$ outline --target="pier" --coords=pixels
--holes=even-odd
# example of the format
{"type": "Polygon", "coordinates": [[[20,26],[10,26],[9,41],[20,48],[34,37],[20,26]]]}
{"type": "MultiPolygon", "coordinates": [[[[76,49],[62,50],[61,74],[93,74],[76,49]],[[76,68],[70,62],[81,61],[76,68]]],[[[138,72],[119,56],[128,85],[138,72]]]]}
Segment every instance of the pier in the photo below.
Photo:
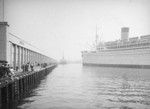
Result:
{"type": "Polygon", "coordinates": [[[27,93],[29,93],[33,86],[34,86],[41,81],[40,80],[48,74],[57,66],[56,61],[56,60],[42,53],[39,49],[27,42],[22,39],[18,36],[15,35],[11,33],[7,30],[9,26],[7,22],[0,22],[0,69],[0,109],[2,108],[7,109],[12,108],[11,106],[16,102],[22,99],[22,98],[26,97],[27,93]],[[11,107],[6,107],[9,106],[11,107]]]}
{"type": "Polygon", "coordinates": [[[14,102],[18,100],[19,100],[27,94],[30,89],[32,85],[36,84],[40,79],[48,74],[58,65],[54,64],[51,64],[53,65],[50,65],[44,68],[41,68],[35,71],[25,72],[21,72],[16,75],[13,78],[15,79],[12,79],[8,77],[9,78],[4,78],[0,80],[0,109],[4,103],[4,105],[6,104],[14,102]]]}

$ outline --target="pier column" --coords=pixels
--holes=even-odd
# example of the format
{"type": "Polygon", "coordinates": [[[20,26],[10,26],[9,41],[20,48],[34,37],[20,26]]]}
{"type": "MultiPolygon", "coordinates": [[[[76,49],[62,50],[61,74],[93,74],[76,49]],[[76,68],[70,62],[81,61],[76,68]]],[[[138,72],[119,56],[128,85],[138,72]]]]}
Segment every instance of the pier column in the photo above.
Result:
{"type": "Polygon", "coordinates": [[[21,47],[21,65],[25,64],[24,63],[24,58],[23,51],[23,47],[21,47]]]}
{"type": "Polygon", "coordinates": [[[16,46],[17,45],[13,44],[13,50],[14,48],[13,57],[14,55],[13,60],[13,65],[14,69],[16,69],[17,61],[16,60],[17,56],[16,51],[17,53],[16,46]]]}
{"type": "Polygon", "coordinates": [[[0,60],[4,60],[7,61],[7,26],[8,26],[7,22],[0,22],[0,60]]]}
{"type": "Polygon", "coordinates": [[[22,47],[18,46],[18,68],[21,69],[21,48],[22,47]]]}
{"type": "Polygon", "coordinates": [[[24,64],[26,64],[26,49],[24,47],[23,49],[24,53],[23,51],[24,59],[24,64]]]}

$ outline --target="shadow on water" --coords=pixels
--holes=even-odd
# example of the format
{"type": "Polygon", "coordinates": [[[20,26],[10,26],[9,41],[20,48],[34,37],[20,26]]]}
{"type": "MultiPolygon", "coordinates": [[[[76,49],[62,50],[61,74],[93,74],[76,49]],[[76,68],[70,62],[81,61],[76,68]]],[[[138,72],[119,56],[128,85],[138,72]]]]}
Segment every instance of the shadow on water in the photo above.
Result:
{"type": "Polygon", "coordinates": [[[2,103],[4,104],[0,105],[0,109],[22,109],[20,108],[19,107],[19,106],[25,104],[26,103],[30,103],[35,101],[33,100],[25,99],[27,98],[37,96],[41,96],[39,95],[35,92],[35,88],[36,89],[40,86],[41,82],[47,78],[46,76],[43,77],[41,77],[40,80],[36,81],[36,83],[32,85],[29,86],[29,88],[28,92],[25,92],[18,97],[19,98],[14,101],[10,101],[9,103],[2,103]]]}

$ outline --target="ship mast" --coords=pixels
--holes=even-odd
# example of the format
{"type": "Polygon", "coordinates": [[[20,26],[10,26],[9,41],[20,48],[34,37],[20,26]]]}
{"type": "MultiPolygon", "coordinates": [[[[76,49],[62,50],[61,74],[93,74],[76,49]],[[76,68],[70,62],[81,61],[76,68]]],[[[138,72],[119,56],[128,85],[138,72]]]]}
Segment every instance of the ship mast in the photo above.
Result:
{"type": "Polygon", "coordinates": [[[63,50],[63,55],[62,59],[64,60],[65,59],[64,56],[64,52],[63,50]]]}
{"type": "Polygon", "coordinates": [[[96,30],[95,43],[96,48],[97,50],[98,40],[99,38],[97,28],[97,24],[96,26],[96,30]]]}

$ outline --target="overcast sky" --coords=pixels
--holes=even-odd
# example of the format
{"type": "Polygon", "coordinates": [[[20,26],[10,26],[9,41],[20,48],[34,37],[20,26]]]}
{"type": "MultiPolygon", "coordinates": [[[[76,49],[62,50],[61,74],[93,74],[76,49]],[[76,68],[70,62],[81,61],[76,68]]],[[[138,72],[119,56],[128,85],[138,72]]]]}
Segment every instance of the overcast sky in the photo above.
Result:
{"type": "Polygon", "coordinates": [[[96,24],[98,28],[98,33],[102,41],[110,41],[115,40],[120,38],[120,28],[124,26],[130,27],[130,37],[133,37],[143,35],[150,34],[150,21],[149,23],[150,15],[150,0],[5,0],[5,21],[7,21],[10,26],[8,31],[14,34],[34,45],[43,51],[43,53],[56,59],[61,59],[64,50],[65,58],[71,60],[76,60],[81,59],[81,51],[89,48],[95,40],[96,24]]]}

